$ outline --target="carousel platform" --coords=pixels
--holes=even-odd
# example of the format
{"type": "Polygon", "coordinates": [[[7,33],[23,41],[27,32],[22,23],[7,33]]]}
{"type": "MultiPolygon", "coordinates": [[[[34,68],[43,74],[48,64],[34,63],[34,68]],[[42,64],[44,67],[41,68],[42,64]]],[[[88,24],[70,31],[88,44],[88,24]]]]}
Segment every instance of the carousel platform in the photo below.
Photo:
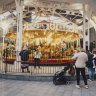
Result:
{"type": "MultiPolygon", "coordinates": [[[[70,58],[63,58],[61,59],[41,59],[40,62],[41,67],[43,65],[50,65],[48,64],[52,65],[56,65],[54,64],[61,66],[59,65],[63,65],[69,63],[74,63],[76,61],[70,58]]],[[[4,62],[8,61],[6,62],[12,64],[13,64],[16,59],[9,59],[8,57],[7,61],[5,57],[4,62]]],[[[28,64],[33,65],[34,65],[34,59],[29,59],[28,62],[28,64]]],[[[21,62],[20,60],[19,62],[21,62]]]]}

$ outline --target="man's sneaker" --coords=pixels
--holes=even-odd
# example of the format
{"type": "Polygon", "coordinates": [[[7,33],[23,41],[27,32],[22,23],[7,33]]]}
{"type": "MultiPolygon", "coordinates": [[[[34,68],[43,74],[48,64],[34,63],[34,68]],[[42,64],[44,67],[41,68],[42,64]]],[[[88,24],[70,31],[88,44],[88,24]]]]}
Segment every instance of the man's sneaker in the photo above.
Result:
{"type": "Polygon", "coordinates": [[[76,85],[76,88],[80,89],[80,85],[76,85]]]}
{"type": "Polygon", "coordinates": [[[87,89],[89,88],[88,85],[83,86],[87,89]]]}
{"type": "Polygon", "coordinates": [[[93,81],[90,79],[88,79],[88,81],[93,81]]]}

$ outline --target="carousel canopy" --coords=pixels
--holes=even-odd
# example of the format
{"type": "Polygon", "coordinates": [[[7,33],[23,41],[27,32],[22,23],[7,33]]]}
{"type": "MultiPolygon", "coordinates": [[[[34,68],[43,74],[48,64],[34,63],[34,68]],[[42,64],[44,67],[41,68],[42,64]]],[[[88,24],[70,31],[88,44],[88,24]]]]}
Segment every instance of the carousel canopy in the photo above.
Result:
{"type": "MultiPolygon", "coordinates": [[[[24,0],[23,15],[23,21],[24,25],[27,21],[27,23],[33,23],[42,22],[44,19],[46,22],[57,23],[64,25],[65,25],[75,26],[82,29],[80,30],[84,29],[82,28],[83,22],[83,4],[87,5],[86,6],[86,12],[88,12],[88,10],[91,10],[92,12],[91,18],[90,23],[91,21],[91,26],[89,27],[94,27],[96,30],[95,25],[96,27],[96,5],[95,7],[96,3],[96,0],[58,0],[60,1],[56,0],[50,0],[52,1],[48,0],[24,0]]],[[[0,25],[3,29],[6,28],[6,29],[11,27],[10,32],[16,31],[16,22],[17,20],[16,13],[17,15],[16,8],[15,0],[0,0],[0,16],[1,22],[2,24],[0,25]],[[2,22],[3,20],[3,24],[2,22]]],[[[86,25],[88,21],[88,17],[86,17],[86,25]]]]}

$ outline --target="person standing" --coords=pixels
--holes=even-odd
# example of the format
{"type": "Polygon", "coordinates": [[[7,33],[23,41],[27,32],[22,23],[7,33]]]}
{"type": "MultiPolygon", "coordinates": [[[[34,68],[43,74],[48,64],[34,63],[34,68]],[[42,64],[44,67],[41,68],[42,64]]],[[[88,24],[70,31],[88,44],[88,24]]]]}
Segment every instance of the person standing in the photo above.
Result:
{"type": "Polygon", "coordinates": [[[26,68],[28,73],[29,71],[30,73],[29,68],[28,60],[29,58],[29,54],[31,54],[31,52],[27,50],[27,46],[24,46],[23,50],[18,54],[21,56],[21,62],[22,66],[21,64],[22,71],[23,73],[25,68],[26,68]]]}
{"type": "Polygon", "coordinates": [[[5,48],[3,53],[4,59],[5,63],[6,61],[5,66],[5,74],[7,71],[7,61],[9,54],[9,43],[7,43],[6,48],[6,50],[5,48]]]}
{"type": "Polygon", "coordinates": [[[76,71],[76,75],[77,83],[76,87],[79,88],[80,88],[80,72],[82,76],[85,84],[84,88],[85,87],[87,90],[88,88],[87,79],[86,78],[85,71],[86,61],[88,61],[88,57],[83,48],[81,51],[75,54],[74,55],[72,58],[77,61],[75,63],[76,71]]]}
{"type": "Polygon", "coordinates": [[[34,53],[34,68],[36,68],[37,64],[40,69],[40,58],[42,55],[38,48],[37,48],[34,53]]]}
{"type": "Polygon", "coordinates": [[[88,61],[86,63],[86,67],[88,67],[89,77],[89,79],[87,80],[92,81],[93,78],[94,80],[95,73],[95,69],[93,65],[93,56],[95,56],[91,53],[90,52],[88,49],[86,52],[88,56],[88,61]]]}
{"type": "Polygon", "coordinates": [[[3,54],[4,58],[8,59],[7,58],[9,54],[8,55],[9,51],[9,43],[7,43],[6,48],[6,50],[5,48],[3,54]]]}
{"type": "Polygon", "coordinates": [[[94,54],[93,59],[93,67],[94,69],[93,72],[94,70],[93,75],[93,81],[95,78],[95,72],[96,60],[96,51],[93,51],[93,56],[94,54]]]}

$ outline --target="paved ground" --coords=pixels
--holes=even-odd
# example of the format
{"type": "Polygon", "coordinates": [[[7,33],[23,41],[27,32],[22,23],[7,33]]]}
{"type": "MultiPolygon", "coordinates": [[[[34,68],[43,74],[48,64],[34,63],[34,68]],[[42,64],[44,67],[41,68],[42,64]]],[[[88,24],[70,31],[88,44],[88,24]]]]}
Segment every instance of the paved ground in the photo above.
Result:
{"type": "Polygon", "coordinates": [[[89,89],[85,89],[83,86],[83,81],[81,81],[81,84],[82,88],[80,89],[75,88],[76,81],[72,81],[71,84],[67,85],[58,85],[56,86],[52,84],[54,83],[50,82],[43,82],[27,81],[22,81],[10,80],[6,80],[0,79],[0,96],[96,96],[96,80],[91,82],[88,82],[89,86],[89,89]]]}

